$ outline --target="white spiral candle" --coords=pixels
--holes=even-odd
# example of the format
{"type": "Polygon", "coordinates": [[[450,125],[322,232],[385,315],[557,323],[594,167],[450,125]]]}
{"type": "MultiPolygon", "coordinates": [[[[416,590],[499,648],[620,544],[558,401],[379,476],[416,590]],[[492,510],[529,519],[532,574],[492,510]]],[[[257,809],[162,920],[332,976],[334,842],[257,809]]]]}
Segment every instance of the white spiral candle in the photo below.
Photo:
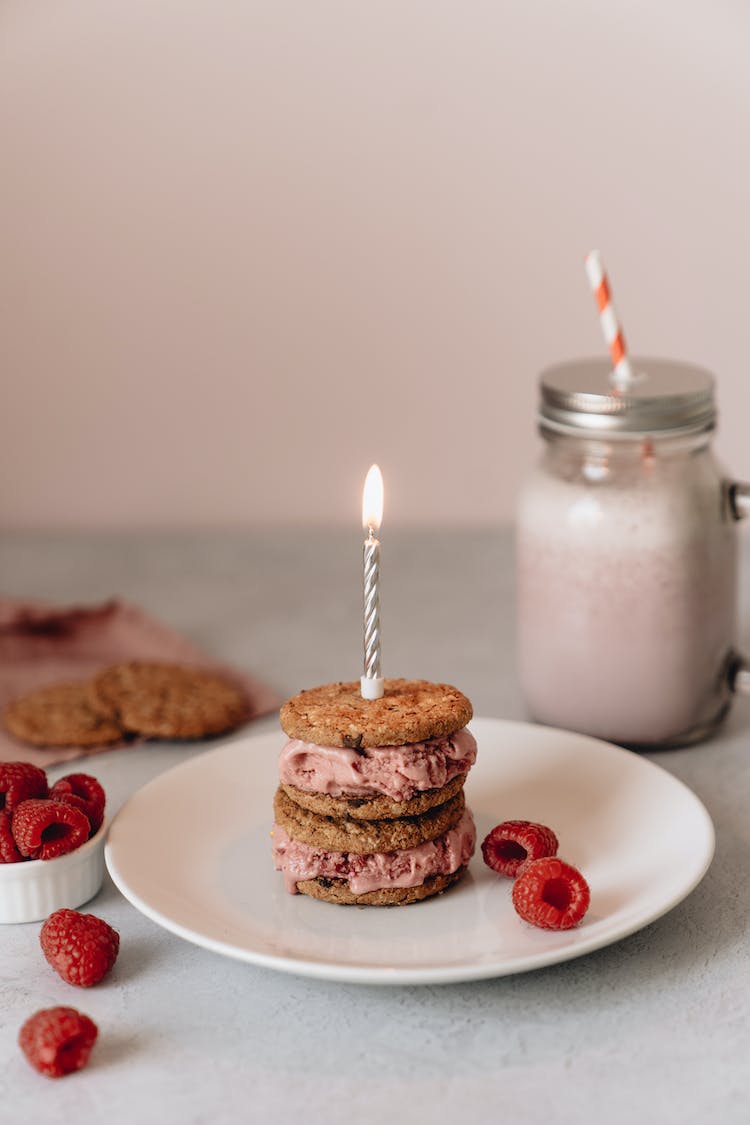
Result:
{"type": "Polygon", "coordinates": [[[363,526],[368,533],[363,549],[364,591],[364,673],[361,679],[361,694],[364,699],[378,699],[384,695],[384,683],[381,673],[381,638],[380,615],[380,543],[375,534],[381,524],[383,505],[383,485],[382,476],[377,465],[373,465],[369,471],[366,479],[363,498],[363,526]]]}
{"type": "Polygon", "coordinates": [[[380,678],[380,633],[379,577],[380,571],[380,544],[371,530],[370,534],[364,544],[364,671],[366,678],[380,678]]]}

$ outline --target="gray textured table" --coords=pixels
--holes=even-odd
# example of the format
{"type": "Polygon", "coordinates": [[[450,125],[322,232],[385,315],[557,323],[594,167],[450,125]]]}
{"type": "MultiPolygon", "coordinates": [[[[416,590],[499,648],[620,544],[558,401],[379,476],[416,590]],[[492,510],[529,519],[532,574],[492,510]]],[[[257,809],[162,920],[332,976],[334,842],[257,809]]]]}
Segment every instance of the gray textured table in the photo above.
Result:
{"type": "MultiPolygon", "coordinates": [[[[584,958],[528,974],[465,985],[416,988],[373,988],[303,980],[219,957],[164,932],[125,902],[108,880],[93,907],[122,931],[122,953],[112,976],[94,991],[75,992],[46,969],[37,947],[38,925],[0,927],[0,1121],[215,1123],[263,1120],[316,1122],[427,1121],[629,1123],[747,1123],[750,1119],[750,962],[746,925],[750,895],[750,703],[739,704],[718,739],[701,747],[654,756],[660,765],[685,781],[705,802],[717,826],[717,855],[706,879],[682,905],[638,934],[584,958]],[[44,1081],[27,1066],[15,1044],[18,1028],[31,1010],[58,1003],[77,1004],[100,1025],[100,1041],[87,1071],[59,1082],[44,1081]]],[[[116,593],[137,601],[223,658],[259,672],[286,694],[320,682],[357,675],[361,644],[358,533],[274,530],[269,532],[91,536],[5,534],[0,543],[0,587],[4,593],[89,602],[116,593]]],[[[453,681],[473,698],[476,714],[523,718],[513,659],[513,569],[510,537],[489,531],[409,532],[392,529],[384,544],[383,607],[384,651],[388,673],[453,681]]],[[[90,764],[107,788],[113,811],[147,780],[197,751],[168,745],[110,752],[90,764]]]]}

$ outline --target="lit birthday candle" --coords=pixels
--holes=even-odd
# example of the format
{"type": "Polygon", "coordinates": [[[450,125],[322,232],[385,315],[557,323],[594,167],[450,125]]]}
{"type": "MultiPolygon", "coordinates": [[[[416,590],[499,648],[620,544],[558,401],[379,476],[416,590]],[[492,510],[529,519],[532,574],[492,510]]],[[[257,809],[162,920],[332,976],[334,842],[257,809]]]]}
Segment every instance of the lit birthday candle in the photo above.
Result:
{"type": "Polygon", "coordinates": [[[363,698],[371,700],[382,698],[384,692],[384,681],[381,675],[381,643],[379,589],[380,567],[380,543],[375,534],[380,528],[383,511],[383,483],[381,471],[377,465],[373,465],[368,472],[364,486],[362,516],[363,526],[367,534],[363,550],[364,578],[364,674],[361,678],[361,694],[363,698]]]}

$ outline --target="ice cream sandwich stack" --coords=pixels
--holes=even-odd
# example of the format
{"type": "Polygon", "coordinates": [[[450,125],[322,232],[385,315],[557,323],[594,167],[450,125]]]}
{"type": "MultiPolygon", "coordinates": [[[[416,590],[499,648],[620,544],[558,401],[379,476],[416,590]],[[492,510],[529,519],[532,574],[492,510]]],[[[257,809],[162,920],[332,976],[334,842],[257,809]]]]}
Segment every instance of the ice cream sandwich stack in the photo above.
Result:
{"type": "Polygon", "coordinates": [[[279,755],[279,783],[274,802],[273,855],[276,868],[283,873],[287,890],[338,904],[399,905],[419,901],[440,893],[460,879],[475,848],[475,822],[464,801],[464,782],[476,756],[476,742],[466,726],[472,716],[471,703],[452,685],[387,678],[382,699],[363,700],[359,682],[331,684],[298,693],[281,708],[281,727],[289,739],[279,755]]]}

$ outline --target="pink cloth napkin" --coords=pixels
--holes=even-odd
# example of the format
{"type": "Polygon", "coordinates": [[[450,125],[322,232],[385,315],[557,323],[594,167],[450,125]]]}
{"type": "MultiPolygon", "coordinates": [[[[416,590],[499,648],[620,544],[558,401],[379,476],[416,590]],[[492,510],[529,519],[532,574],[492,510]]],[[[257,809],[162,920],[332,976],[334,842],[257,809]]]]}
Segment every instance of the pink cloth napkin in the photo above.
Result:
{"type": "MultiPolygon", "coordinates": [[[[221,672],[242,688],[249,699],[252,719],[273,710],[281,702],[271,688],[252,677],[220,665],[184,636],[129,603],[116,599],[95,606],[60,608],[41,603],[0,598],[0,709],[13,698],[43,686],[63,681],[88,678],[110,664],[134,659],[186,663],[221,672]]],[[[42,768],[114,748],[110,745],[84,748],[70,747],[34,748],[15,739],[0,724],[0,761],[19,760],[30,761],[42,768]]]]}

